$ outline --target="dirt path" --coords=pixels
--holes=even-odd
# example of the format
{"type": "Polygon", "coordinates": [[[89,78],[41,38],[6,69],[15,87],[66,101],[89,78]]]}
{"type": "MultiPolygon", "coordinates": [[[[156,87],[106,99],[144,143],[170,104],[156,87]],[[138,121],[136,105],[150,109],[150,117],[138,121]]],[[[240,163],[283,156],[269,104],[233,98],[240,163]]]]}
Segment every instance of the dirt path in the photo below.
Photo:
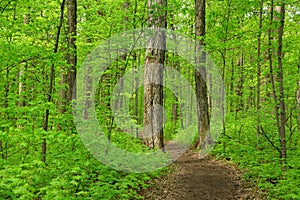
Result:
{"type": "Polygon", "coordinates": [[[187,152],[177,162],[172,165],[174,171],[166,176],[156,180],[151,188],[143,192],[143,196],[148,200],[218,200],[241,199],[260,199],[253,188],[248,184],[241,180],[239,171],[232,166],[221,161],[217,161],[211,158],[198,159],[197,153],[187,152]]]}

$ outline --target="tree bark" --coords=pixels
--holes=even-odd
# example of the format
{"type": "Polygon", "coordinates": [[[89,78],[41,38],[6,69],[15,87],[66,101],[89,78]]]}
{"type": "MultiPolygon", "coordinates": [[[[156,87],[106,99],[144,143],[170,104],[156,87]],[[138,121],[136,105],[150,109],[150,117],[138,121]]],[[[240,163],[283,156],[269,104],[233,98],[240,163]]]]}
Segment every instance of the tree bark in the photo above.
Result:
{"type": "MultiPolygon", "coordinates": [[[[71,111],[67,108],[70,106],[72,99],[76,97],[76,71],[77,59],[77,55],[76,36],[77,32],[76,28],[77,24],[77,0],[67,0],[67,21],[68,25],[67,36],[67,43],[68,47],[66,57],[68,67],[61,69],[60,78],[60,83],[62,87],[60,90],[60,98],[61,96],[60,105],[60,109],[61,115],[71,111]]],[[[65,117],[67,124],[66,126],[72,126],[70,123],[70,117],[65,117]]],[[[58,129],[62,129],[61,123],[59,124],[58,129]]]]}
{"type": "Polygon", "coordinates": [[[153,37],[149,39],[146,50],[145,62],[144,81],[144,133],[146,137],[146,142],[147,147],[152,148],[156,147],[160,149],[164,150],[162,119],[163,111],[163,80],[164,66],[166,43],[166,38],[164,31],[160,28],[166,28],[166,13],[165,9],[167,5],[167,0],[148,0],[149,12],[148,19],[148,23],[150,28],[154,29],[155,33],[153,37]]]}
{"type": "Polygon", "coordinates": [[[283,57],[282,46],[283,46],[282,42],[284,31],[284,27],[285,19],[284,21],[285,13],[285,3],[282,2],[282,3],[280,11],[280,26],[278,32],[278,56],[277,54],[278,61],[278,65],[279,91],[280,112],[280,120],[279,133],[281,142],[281,155],[283,167],[283,171],[287,170],[286,169],[284,165],[286,162],[286,156],[287,158],[286,151],[286,133],[285,126],[287,119],[286,114],[285,101],[284,90],[284,86],[283,79],[284,81],[283,72],[283,66],[282,61],[283,57]]]}
{"type": "Polygon", "coordinates": [[[69,64],[67,76],[68,85],[67,96],[66,95],[67,105],[68,105],[74,96],[75,98],[76,94],[75,92],[76,90],[76,83],[75,85],[76,75],[77,55],[76,36],[77,32],[76,28],[77,24],[77,1],[75,0],[68,0],[68,36],[67,34],[68,42],[68,46],[67,63],[69,64]]]}
{"type": "Polygon", "coordinates": [[[195,25],[196,47],[195,51],[196,55],[196,68],[194,76],[195,77],[196,89],[197,106],[198,120],[198,139],[195,146],[197,148],[201,146],[206,133],[208,133],[209,129],[209,118],[208,103],[208,99],[206,79],[206,69],[204,63],[206,63],[206,57],[205,53],[201,50],[201,46],[205,46],[205,39],[204,41],[205,33],[205,0],[195,0],[195,14],[196,12],[195,21],[195,25]]]}

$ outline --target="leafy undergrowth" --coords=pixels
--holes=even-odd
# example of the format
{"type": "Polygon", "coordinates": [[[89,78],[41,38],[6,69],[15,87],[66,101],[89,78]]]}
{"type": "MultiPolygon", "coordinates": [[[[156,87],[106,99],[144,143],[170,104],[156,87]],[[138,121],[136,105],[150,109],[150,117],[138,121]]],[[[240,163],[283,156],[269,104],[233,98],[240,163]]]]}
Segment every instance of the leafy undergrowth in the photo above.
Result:
{"type": "MultiPolygon", "coordinates": [[[[46,164],[37,159],[39,152],[36,151],[36,155],[32,154],[28,155],[22,164],[17,164],[16,160],[9,159],[0,161],[0,199],[114,199],[143,199],[143,197],[138,195],[135,191],[147,188],[150,180],[164,173],[164,170],[157,171],[149,173],[127,173],[114,170],[104,165],[99,161],[92,157],[90,153],[86,150],[77,135],[66,136],[64,133],[61,133],[55,142],[49,143],[48,155],[46,164]]],[[[145,149],[138,140],[124,138],[127,136],[123,135],[116,140],[128,141],[126,146],[131,145],[131,151],[145,151],[145,149]]]]}
{"type": "MultiPolygon", "coordinates": [[[[300,199],[300,148],[292,148],[295,144],[290,141],[288,144],[286,172],[282,172],[282,166],[279,157],[279,153],[268,142],[261,138],[259,150],[256,147],[256,141],[254,136],[255,132],[255,127],[251,126],[251,118],[238,121],[237,119],[232,123],[228,123],[226,136],[222,137],[212,153],[217,159],[224,159],[237,164],[241,170],[245,172],[244,178],[251,181],[259,187],[262,192],[262,199],[300,199]],[[226,143],[226,147],[224,149],[224,142],[226,143]]],[[[269,134],[269,138],[273,137],[274,144],[279,146],[276,134],[269,134]]]]}

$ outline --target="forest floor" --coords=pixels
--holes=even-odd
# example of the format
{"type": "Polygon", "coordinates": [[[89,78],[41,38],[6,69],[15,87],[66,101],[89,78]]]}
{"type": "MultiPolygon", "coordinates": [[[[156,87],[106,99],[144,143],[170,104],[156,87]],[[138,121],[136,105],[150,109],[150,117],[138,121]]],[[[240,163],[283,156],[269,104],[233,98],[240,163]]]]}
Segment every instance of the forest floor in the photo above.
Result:
{"type": "Polygon", "coordinates": [[[146,190],[142,191],[141,194],[147,200],[221,200],[240,199],[244,200],[248,199],[255,200],[262,199],[258,194],[258,189],[254,186],[248,183],[241,178],[242,174],[235,166],[227,162],[214,160],[213,158],[207,157],[199,159],[197,153],[190,151],[186,153],[171,166],[172,172],[164,176],[154,180],[151,184],[152,186],[146,190]]]}

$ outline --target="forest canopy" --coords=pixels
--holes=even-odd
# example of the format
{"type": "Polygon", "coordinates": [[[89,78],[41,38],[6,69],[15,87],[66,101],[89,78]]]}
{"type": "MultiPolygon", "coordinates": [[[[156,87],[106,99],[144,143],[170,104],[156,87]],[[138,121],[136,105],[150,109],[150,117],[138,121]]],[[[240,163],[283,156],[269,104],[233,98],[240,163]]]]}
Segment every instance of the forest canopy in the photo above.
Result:
{"type": "MultiPolygon", "coordinates": [[[[192,148],[200,151],[204,149],[218,159],[225,159],[238,164],[240,168],[245,170],[245,178],[254,182],[269,199],[299,199],[300,149],[299,145],[300,129],[300,2],[289,0],[242,0],[197,0],[193,1],[181,0],[123,0],[81,1],[71,0],[47,1],[3,0],[0,4],[0,189],[0,199],[76,199],[139,199],[138,190],[149,187],[148,181],[166,172],[164,167],[158,167],[144,173],[131,173],[115,170],[121,164],[116,162],[109,167],[95,158],[78,133],[72,109],[77,98],[75,89],[83,87],[87,97],[93,93],[93,101],[87,98],[82,104],[87,108],[82,114],[82,119],[88,119],[88,109],[94,106],[97,119],[107,141],[121,149],[138,154],[158,152],[163,154],[170,141],[180,139],[183,149],[192,148]],[[145,47],[138,49],[121,48],[116,51],[116,58],[112,60],[110,52],[98,56],[106,60],[107,66],[92,88],[90,67],[86,67],[85,85],[76,85],[78,73],[95,48],[108,41],[114,42],[128,31],[149,28],[159,31],[145,43],[145,47]],[[166,32],[160,30],[167,30],[176,33],[173,39],[180,35],[189,38],[195,42],[191,48],[192,55],[199,55],[191,62],[183,56],[185,48],[167,51],[166,32]],[[218,125],[218,137],[208,134],[214,125],[212,112],[217,103],[223,106],[218,111],[223,118],[218,125]],[[213,74],[206,67],[211,61],[218,71],[222,87],[216,88],[213,74]],[[113,111],[125,106],[129,115],[120,115],[124,128],[118,126],[113,111]],[[123,95],[114,85],[127,86],[131,92],[123,95]],[[162,85],[166,80],[176,85],[176,91],[162,85]],[[119,82],[125,74],[131,77],[131,82],[119,82]],[[173,78],[164,68],[159,66],[167,66],[174,71],[173,78]],[[188,87],[179,81],[178,74],[188,82],[188,87]],[[124,96],[113,101],[113,94],[124,96]],[[186,130],[180,137],[175,137],[181,130],[186,130]],[[217,88],[220,93],[213,93],[217,88]]],[[[157,156],[155,162],[164,162],[157,156]]]]}

